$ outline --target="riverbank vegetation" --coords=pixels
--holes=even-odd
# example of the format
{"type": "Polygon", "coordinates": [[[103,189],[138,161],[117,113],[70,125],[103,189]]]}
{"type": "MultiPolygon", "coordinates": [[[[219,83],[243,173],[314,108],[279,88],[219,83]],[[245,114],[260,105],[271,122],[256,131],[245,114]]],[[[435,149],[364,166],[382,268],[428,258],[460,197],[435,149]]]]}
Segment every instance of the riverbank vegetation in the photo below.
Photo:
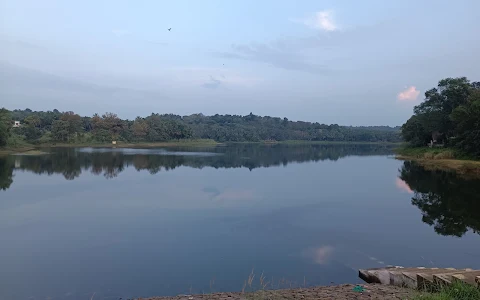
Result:
{"type": "Polygon", "coordinates": [[[438,86],[425,92],[425,100],[420,104],[414,107],[414,114],[401,128],[403,138],[411,148],[419,148],[422,150],[414,150],[404,149],[399,152],[404,155],[419,154],[427,158],[439,159],[443,158],[469,158],[480,159],[480,82],[471,82],[465,77],[459,78],[447,78],[439,81],[438,86]],[[432,149],[426,150],[427,144],[431,147],[441,147],[441,150],[432,149]]]}
{"type": "Polygon", "coordinates": [[[440,287],[437,292],[431,293],[420,293],[414,296],[412,300],[476,300],[480,299],[480,288],[457,281],[454,281],[451,285],[440,287]]]}
{"type": "Polygon", "coordinates": [[[447,78],[439,81],[438,86],[425,92],[425,100],[420,104],[414,107],[414,114],[401,128],[403,138],[408,146],[397,149],[398,158],[417,161],[425,167],[456,171],[464,175],[471,175],[480,176],[480,82],[471,82],[465,77],[459,78],[447,78]]]}
{"type": "Polygon", "coordinates": [[[478,158],[467,155],[463,152],[455,148],[438,148],[420,147],[420,148],[404,147],[395,149],[398,159],[407,160],[414,160],[421,164],[424,167],[430,170],[439,169],[439,170],[454,171],[460,175],[466,177],[480,177],[480,161],[478,158]]]}
{"type": "Polygon", "coordinates": [[[182,116],[170,114],[152,114],[146,117],[138,117],[134,120],[126,120],[119,118],[115,113],[96,114],[91,117],[83,117],[73,112],[47,111],[17,110],[9,111],[3,108],[0,113],[1,122],[0,133],[0,147],[17,147],[22,143],[37,145],[70,144],[82,145],[111,144],[113,140],[119,143],[151,143],[188,141],[241,142],[266,142],[293,141],[342,142],[384,143],[401,141],[400,129],[386,126],[354,127],[305,122],[266,116],[258,116],[251,113],[245,116],[233,115],[222,115],[206,116],[202,114],[195,114],[187,116],[182,116]],[[20,121],[20,127],[13,127],[14,121],[20,121]]]}

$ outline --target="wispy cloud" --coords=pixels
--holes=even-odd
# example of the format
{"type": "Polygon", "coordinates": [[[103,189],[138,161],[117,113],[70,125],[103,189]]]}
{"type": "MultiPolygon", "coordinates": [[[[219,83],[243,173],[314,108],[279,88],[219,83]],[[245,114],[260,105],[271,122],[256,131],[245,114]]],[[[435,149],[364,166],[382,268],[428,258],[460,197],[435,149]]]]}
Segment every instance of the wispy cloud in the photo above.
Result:
{"type": "Polygon", "coordinates": [[[215,89],[221,86],[230,87],[240,87],[245,88],[252,87],[263,81],[263,79],[258,77],[247,75],[249,74],[239,74],[239,73],[227,68],[218,68],[196,67],[175,67],[173,68],[165,69],[176,79],[190,85],[201,86],[205,88],[215,89]]]}
{"type": "Polygon", "coordinates": [[[418,97],[420,93],[421,92],[417,90],[415,86],[410,86],[403,91],[401,92],[397,95],[397,99],[400,101],[413,101],[417,100],[418,97]]]}
{"type": "Polygon", "coordinates": [[[329,32],[338,30],[338,26],[335,21],[334,16],[334,12],[331,10],[322,10],[324,11],[319,11],[309,16],[304,18],[298,19],[293,18],[291,21],[303,24],[313,29],[329,32]]]}
{"type": "Polygon", "coordinates": [[[122,29],[114,29],[111,31],[115,36],[120,37],[131,34],[132,33],[128,30],[122,29]]]}
{"type": "Polygon", "coordinates": [[[288,70],[304,71],[306,72],[318,74],[325,74],[330,73],[330,69],[326,66],[309,61],[302,54],[283,46],[280,42],[276,42],[268,44],[262,43],[257,43],[249,45],[232,45],[230,51],[217,53],[215,55],[220,57],[232,59],[260,62],[268,64],[272,66],[288,70]]]}
{"type": "Polygon", "coordinates": [[[214,77],[210,75],[210,80],[202,85],[202,87],[210,89],[216,89],[220,87],[222,83],[222,81],[214,78],[214,77]]]}

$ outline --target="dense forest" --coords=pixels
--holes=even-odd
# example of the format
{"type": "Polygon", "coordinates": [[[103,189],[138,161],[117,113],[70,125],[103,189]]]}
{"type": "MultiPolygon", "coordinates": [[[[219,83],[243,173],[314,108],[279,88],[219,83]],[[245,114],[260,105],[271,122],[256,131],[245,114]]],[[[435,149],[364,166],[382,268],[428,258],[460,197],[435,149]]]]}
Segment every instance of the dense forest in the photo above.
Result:
{"type": "Polygon", "coordinates": [[[480,82],[471,82],[465,77],[458,78],[447,78],[439,81],[437,88],[433,88],[425,92],[425,100],[414,108],[414,114],[402,127],[402,133],[404,140],[414,147],[418,147],[425,146],[433,140],[438,144],[457,149],[461,152],[469,156],[480,157],[480,82]]]}
{"type": "Polygon", "coordinates": [[[29,109],[8,111],[3,108],[0,113],[1,122],[0,133],[0,146],[17,143],[19,139],[33,144],[50,143],[108,143],[112,141],[135,142],[156,142],[186,139],[209,139],[221,142],[245,142],[294,140],[311,141],[383,142],[397,142],[401,140],[400,129],[384,126],[360,127],[352,127],[297,121],[290,121],[286,118],[280,118],[250,114],[245,116],[233,115],[222,115],[206,116],[202,114],[195,114],[187,116],[182,116],[170,114],[152,114],[146,117],[138,117],[134,120],[122,120],[114,113],[96,114],[91,117],[83,117],[73,112],[47,111],[33,111],[29,109]],[[20,128],[12,128],[13,121],[20,121],[20,128]]]}

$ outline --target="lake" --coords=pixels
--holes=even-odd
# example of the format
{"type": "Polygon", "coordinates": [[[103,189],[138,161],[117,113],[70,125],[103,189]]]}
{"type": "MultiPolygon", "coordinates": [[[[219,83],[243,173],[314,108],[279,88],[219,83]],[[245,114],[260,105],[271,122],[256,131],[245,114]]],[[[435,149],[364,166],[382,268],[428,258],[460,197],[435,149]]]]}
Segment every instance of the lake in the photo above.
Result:
{"type": "Polygon", "coordinates": [[[480,268],[480,180],[460,178],[453,173],[426,170],[415,163],[395,160],[391,147],[371,145],[268,145],[240,144],[210,148],[125,149],[55,148],[45,155],[0,157],[0,299],[90,299],[95,292],[95,299],[114,299],[144,296],[240,291],[251,273],[255,274],[254,283],[263,275],[270,287],[325,285],[341,283],[358,283],[358,269],[391,265],[437,267],[480,268]]]}

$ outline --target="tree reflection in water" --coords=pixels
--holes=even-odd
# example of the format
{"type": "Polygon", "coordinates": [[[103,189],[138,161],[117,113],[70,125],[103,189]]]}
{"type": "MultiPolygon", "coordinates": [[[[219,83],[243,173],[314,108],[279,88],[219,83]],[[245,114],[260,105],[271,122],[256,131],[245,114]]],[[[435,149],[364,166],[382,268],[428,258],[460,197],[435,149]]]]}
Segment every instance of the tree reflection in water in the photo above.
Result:
{"type": "Polygon", "coordinates": [[[456,175],[456,173],[437,170],[427,170],[415,162],[405,161],[403,166],[400,170],[400,177],[414,192],[412,199],[412,204],[418,207],[422,212],[422,221],[434,227],[436,233],[447,236],[455,236],[460,237],[470,230],[480,235],[480,179],[466,179],[456,175]]]}
{"type": "Polygon", "coordinates": [[[146,170],[151,174],[155,174],[163,170],[172,170],[180,166],[186,166],[194,168],[212,167],[217,168],[247,168],[251,170],[256,168],[286,165],[291,162],[301,162],[331,160],[336,160],[351,155],[363,156],[392,154],[392,146],[366,145],[284,145],[238,144],[234,146],[206,148],[169,148],[169,151],[184,151],[185,156],[159,149],[113,149],[90,149],[90,150],[70,148],[57,148],[51,149],[51,154],[35,156],[14,156],[0,157],[0,189],[7,190],[13,182],[13,169],[31,172],[38,174],[62,174],[66,180],[72,180],[79,177],[83,172],[88,171],[96,175],[102,175],[108,179],[114,178],[128,167],[134,167],[137,171],[146,170]],[[199,155],[187,155],[193,151],[199,155]],[[204,155],[207,151],[216,155],[204,155]]]}

